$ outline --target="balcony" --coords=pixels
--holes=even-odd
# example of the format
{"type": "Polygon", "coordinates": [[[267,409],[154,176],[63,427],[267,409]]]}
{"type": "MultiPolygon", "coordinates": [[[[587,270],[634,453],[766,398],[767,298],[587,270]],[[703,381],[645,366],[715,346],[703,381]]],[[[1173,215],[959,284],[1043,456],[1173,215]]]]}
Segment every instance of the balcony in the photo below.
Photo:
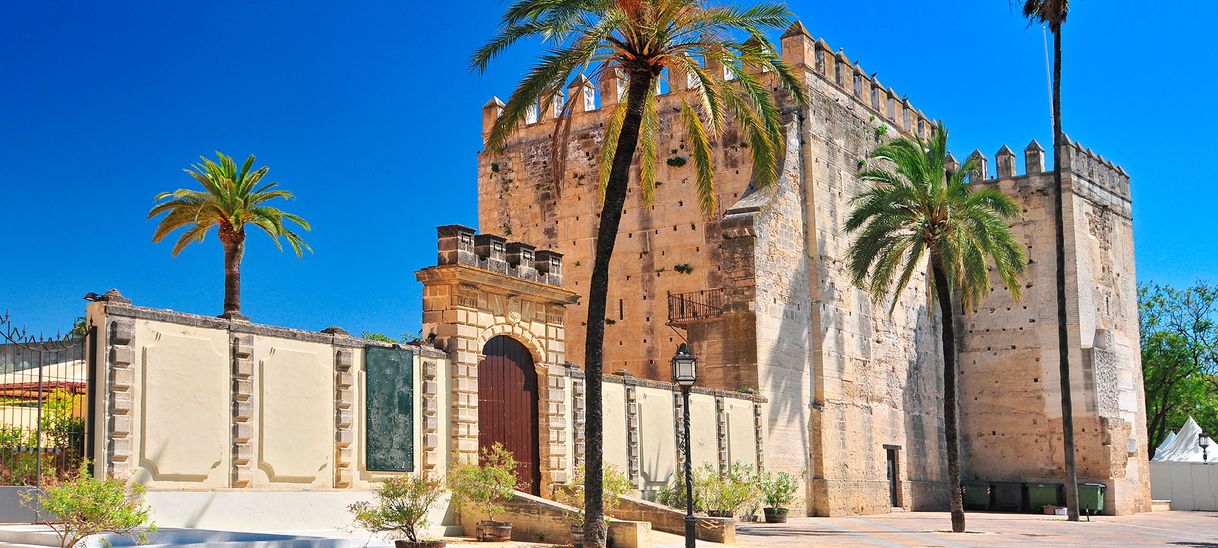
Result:
{"type": "Polygon", "coordinates": [[[723,315],[724,289],[710,289],[676,294],[668,293],[668,325],[683,325],[695,322],[716,319],[723,315]]]}

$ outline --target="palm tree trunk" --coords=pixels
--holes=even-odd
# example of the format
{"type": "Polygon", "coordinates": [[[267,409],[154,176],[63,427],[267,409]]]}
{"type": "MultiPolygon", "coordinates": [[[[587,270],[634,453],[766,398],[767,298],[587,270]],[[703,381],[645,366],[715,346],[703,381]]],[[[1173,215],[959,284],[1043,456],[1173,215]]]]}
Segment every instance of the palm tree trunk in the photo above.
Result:
{"type": "Polygon", "coordinates": [[[1054,40],[1053,94],[1054,160],[1056,250],[1056,269],[1059,370],[1062,416],[1066,503],[1069,521],[1079,521],[1076,472],[1069,357],[1069,340],[1067,318],[1065,261],[1064,199],[1061,156],[1064,143],[1061,118],[1061,24],[1057,23],[1053,29],[1054,40]]]}
{"type": "Polygon", "coordinates": [[[584,546],[605,547],[607,535],[603,504],[603,419],[602,396],[603,348],[610,260],[613,252],[627,193],[630,168],[638,142],[644,103],[652,86],[654,75],[644,72],[630,74],[626,111],[606,188],[597,236],[595,257],[589,289],[585,355],[586,391],[585,506],[584,546]]]}
{"type": "Polygon", "coordinates": [[[948,485],[952,528],[953,532],[963,533],[966,529],[961,486],[960,450],[958,429],[957,376],[954,324],[950,287],[945,273],[937,258],[932,258],[932,269],[936,294],[942,319],[942,328],[941,332],[944,364],[944,388],[943,403],[945,443],[948,465],[948,485]]]}
{"type": "Polygon", "coordinates": [[[225,274],[225,286],[224,307],[222,317],[230,319],[245,319],[240,310],[240,290],[241,282],[240,267],[243,256],[244,246],[244,233],[231,228],[220,227],[219,234],[224,250],[225,274]]]}

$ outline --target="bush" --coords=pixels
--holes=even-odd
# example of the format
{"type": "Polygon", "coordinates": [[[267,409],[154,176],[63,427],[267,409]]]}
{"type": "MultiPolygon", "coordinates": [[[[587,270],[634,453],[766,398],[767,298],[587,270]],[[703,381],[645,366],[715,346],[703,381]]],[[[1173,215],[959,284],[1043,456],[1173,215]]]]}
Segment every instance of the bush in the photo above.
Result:
{"type": "MultiPolygon", "coordinates": [[[[685,509],[686,503],[686,490],[683,471],[679,470],[673,476],[669,483],[659,488],[656,493],[656,502],[677,509],[685,509]]],[[[701,500],[698,498],[698,494],[695,490],[694,497],[694,512],[700,512],[705,510],[701,500]]]]}
{"type": "Polygon", "coordinates": [[[36,511],[40,507],[55,518],[53,522],[43,522],[60,537],[62,547],[70,548],[78,545],[88,536],[105,533],[113,533],[131,537],[139,543],[146,543],[148,533],[155,532],[156,526],[150,522],[150,509],[144,505],[142,487],[137,484],[116,478],[96,479],[87,471],[88,462],[83,462],[75,477],[51,485],[42,491],[32,490],[21,494],[23,506],[36,511]]]}
{"type": "MultiPolygon", "coordinates": [[[[555,494],[557,501],[576,508],[577,512],[571,519],[572,524],[581,527],[585,524],[585,499],[584,495],[585,477],[585,467],[581,464],[577,469],[575,475],[567,484],[558,487],[555,494]]],[[[613,466],[606,464],[602,470],[603,484],[603,506],[605,515],[620,502],[620,498],[633,487],[627,478],[613,466]]]]}
{"type": "Polygon", "coordinates": [[[786,472],[779,472],[775,474],[766,472],[761,475],[761,484],[762,497],[768,508],[786,508],[793,501],[797,486],[795,479],[792,475],[786,472]]]}
{"type": "Polygon", "coordinates": [[[411,542],[418,542],[417,531],[428,525],[427,515],[430,508],[444,492],[442,483],[422,475],[416,477],[408,476],[398,476],[387,479],[375,489],[376,502],[360,501],[348,506],[348,511],[352,513],[356,524],[360,527],[376,533],[394,532],[402,534],[411,542]]]}
{"type": "Polygon", "coordinates": [[[699,468],[699,474],[695,474],[694,483],[695,491],[703,502],[708,512],[736,515],[745,507],[759,499],[760,491],[752,466],[735,463],[725,473],[719,474],[708,464],[699,468]]]}
{"type": "Polygon", "coordinates": [[[504,504],[512,499],[517,483],[515,472],[517,465],[511,452],[506,450],[501,444],[497,443],[490,448],[483,449],[479,463],[466,462],[455,465],[449,472],[448,487],[452,491],[455,505],[458,510],[463,512],[467,510],[486,514],[489,521],[494,521],[494,515],[506,511],[504,504]]]}

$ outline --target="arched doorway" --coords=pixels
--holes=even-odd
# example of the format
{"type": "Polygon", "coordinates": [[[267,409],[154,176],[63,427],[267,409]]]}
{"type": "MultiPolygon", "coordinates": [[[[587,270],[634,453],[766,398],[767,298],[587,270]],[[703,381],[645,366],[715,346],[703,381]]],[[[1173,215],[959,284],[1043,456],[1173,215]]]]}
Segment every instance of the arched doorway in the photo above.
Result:
{"type": "Polygon", "coordinates": [[[479,415],[479,449],[490,447],[497,442],[513,453],[517,463],[517,479],[529,485],[526,490],[536,495],[540,493],[539,431],[538,420],[538,380],[531,354],[523,344],[507,336],[500,335],[488,340],[483,349],[484,357],[478,368],[479,415]]]}

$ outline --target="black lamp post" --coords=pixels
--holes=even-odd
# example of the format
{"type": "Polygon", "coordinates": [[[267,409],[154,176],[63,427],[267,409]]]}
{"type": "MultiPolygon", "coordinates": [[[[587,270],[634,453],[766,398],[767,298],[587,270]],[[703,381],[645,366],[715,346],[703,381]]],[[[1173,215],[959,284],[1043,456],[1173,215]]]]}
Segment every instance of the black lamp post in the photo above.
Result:
{"type": "Polygon", "coordinates": [[[694,516],[692,487],[693,479],[692,475],[690,431],[690,409],[689,400],[690,390],[696,381],[696,359],[690,354],[687,344],[681,343],[672,359],[672,370],[673,382],[680,386],[683,398],[683,420],[684,468],[686,499],[685,534],[685,548],[695,548],[696,536],[696,517],[694,516]]]}
{"type": "Polygon", "coordinates": [[[1207,450],[1210,444],[1211,440],[1208,434],[1204,433],[1200,433],[1198,436],[1198,444],[1201,448],[1203,452],[1203,462],[1208,462],[1208,457],[1207,450]]]}

